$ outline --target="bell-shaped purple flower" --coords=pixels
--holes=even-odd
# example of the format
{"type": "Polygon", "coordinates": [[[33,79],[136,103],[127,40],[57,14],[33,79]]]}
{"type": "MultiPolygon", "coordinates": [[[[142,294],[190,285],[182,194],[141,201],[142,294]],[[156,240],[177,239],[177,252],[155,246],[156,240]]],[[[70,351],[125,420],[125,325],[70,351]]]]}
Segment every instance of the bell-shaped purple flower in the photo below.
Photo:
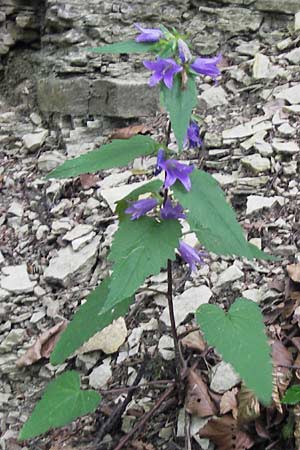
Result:
{"type": "Polygon", "coordinates": [[[221,72],[217,65],[221,60],[222,59],[222,55],[220,54],[215,57],[209,58],[207,58],[197,57],[193,63],[190,66],[194,71],[203,75],[205,75],[209,76],[213,79],[215,80],[217,76],[219,76],[221,72]]]}
{"type": "Polygon", "coordinates": [[[187,131],[187,134],[184,143],[184,147],[187,148],[196,148],[201,147],[202,143],[202,140],[200,136],[200,129],[198,125],[195,121],[191,121],[187,131]]]}
{"type": "Polygon", "coordinates": [[[126,214],[131,214],[131,220],[135,220],[146,214],[148,212],[157,206],[158,203],[156,199],[150,198],[146,199],[142,199],[132,203],[125,211],[126,214]]]}
{"type": "Polygon", "coordinates": [[[184,219],[185,217],[182,206],[178,203],[174,206],[169,198],[168,197],[165,204],[161,210],[160,209],[160,214],[161,218],[165,220],[170,219],[177,219],[181,218],[184,219]]]}
{"type": "Polygon", "coordinates": [[[192,59],[192,55],[186,42],[181,39],[178,39],[178,49],[179,57],[182,63],[184,64],[188,62],[192,59]]]}
{"type": "Polygon", "coordinates": [[[194,271],[196,268],[196,263],[203,265],[205,264],[203,257],[207,255],[206,252],[199,252],[197,251],[192,247],[187,244],[183,241],[180,241],[179,247],[178,249],[179,253],[182,258],[189,266],[191,271],[194,271]]]}
{"type": "Polygon", "coordinates": [[[164,184],[164,188],[168,188],[174,184],[178,179],[188,192],[191,188],[191,181],[189,175],[193,170],[195,166],[188,166],[174,159],[164,160],[163,151],[161,151],[158,156],[157,165],[158,168],[163,170],[166,172],[166,176],[164,184]]]}
{"type": "Polygon", "coordinates": [[[135,38],[136,42],[142,43],[157,42],[162,38],[164,37],[164,36],[163,32],[159,29],[144,28],[138,24],[135,24],[135,27],[142,33],[135,38]]]}
{"type": "Polygon", "coordinates": [[[156,61],[147,60],[143,61],[144,66],[148,69],[153,72],[152,76],[150,78],[149,82],[149,86],[152,87],[159,83],[161,81],[163,81],[167,88],[171,89],[173,85],[173,79],[174,75],[181,71],[182,71],[182,67],[176,63],[176,61],[171,58],[167,58],[165,59],[158,57],[156,61]]]}

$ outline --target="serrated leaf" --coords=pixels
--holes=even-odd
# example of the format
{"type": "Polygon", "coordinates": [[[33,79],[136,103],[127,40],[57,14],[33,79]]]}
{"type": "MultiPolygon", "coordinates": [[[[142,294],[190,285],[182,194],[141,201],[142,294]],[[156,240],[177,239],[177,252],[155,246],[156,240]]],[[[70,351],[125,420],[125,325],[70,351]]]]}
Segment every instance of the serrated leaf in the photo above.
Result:
{"type": "Polygon", "coordinates": [[[238,298],[227,313],[217,306],[209,304],[201,305],[196,312],[196,320],[205,336],[208,344],[214,346],[226,362],[229,362],[240,375],[245,382],[248,388],[252,390],[263,404],[270,404],[272,393],[272,367],[270,354],[271,350],[268,344],[261,312],[258,306],[252,301],[242,298],[238,298]]]}
{"type": "Polygon", "coordinates": [[[87,296],[86,301],[77,311],[66,329],[61,336],[51,355],[50,362],[54,365],[60,364],[64,362],[66,358],[73,354],[83,343],[87,341],[96,333],[100,331],[111,323],[120,316],[124,316],[133,300],[133,298],[126,298],[115,304],[113,309],[106,307],[106,303],[110,278],[105,278],[98,287],[87,296]]]}
{"type": "Polygon", "coordinates": [[[284,396],[281,401],[284,404],[290,404],[294,405],[300,403],[300,385],[293,385],[287,390],[284,396]]]}
{"type": "Polygon", "coordinates": [[[108,144],[104,145],[98,149],[91,151],[76,158],[65,161],[62,165],[52,171],[46,178],[65,178],[77,176],[83,173],[93,173],[99,170],[103,170],[112,168],[125,166],[136,158],[141,156],[145,156],[154,154],[158,151],[160,144],[156,142],[148,136],[137,135],[129,139],[123,140],[117,139],[108,144]]]}
{"type": "Polygon", "coordinates": [[[130,201],[137,200],[139,196],[143,194],[148,193],[158,194],[163,184],[162,181],[158,180],[153,180],[148,183],[136,189],[130,193],[125,197],[117,202],[117,204],[116,211],[119,217],[119,220],[123,220],[124,218],[128,217],[124,212],[125,210],[128,206],[128,201],[130,201]]]}
{"type": "Polygon", "coordinates": [[[182,149],[191,116],[192,110],[197,105],[197,93],[195,79],[191,77],[188,78],[186,86],[182,89],[181,75],[179,72],[174,78],[172,89],[169,89],[161,82],[161,98],[164,106],[169,113],[173,129],[177,142],[179,150],[182,149]]]}
{"type": "Polygon", "coordinates": [[[90,390],[81,390],[79,374],[74,371],[69,371],[60,375],[54,380],[50,382],[45,391],[42,398],[37,404],[31,415],[27,421],[23,426],[18,439],[22,440],[29,439],[46,432],[50,429],[63,426],[71,422],[78,417],[94,411],[97,407],[102,397],[97,392],[90,390]]]}
{"type": "Polygon", "coordinates": [[[255,246],[247,242],[244,236],[243,230],[236,218],[235,213],[231,206],[227,203],[224,193],[214,178],[209,174],[200,170],[194,169],[190,176],[192,187],[189,193],[178,181],[173,188],[174,194],[184,208],[188,210],[187,219],[191,227],[195,232],[200,243],[205,246],[207,250],[215,253],[219,255],[234,255],[248,258],[249,259],[257,258],[270,260],[276,259],[260,250],[255,246]]]}
{"type": "Polygon", "coordinates": [[[167,260],[175,258],[175,250],[178,246],[181,233],[181,227],[178,221],[174,220],[167,220],[159,222],[149,217],[143,217],[134,221],[128,219],[121,222],[113,242],[109,259],[115,262],[113,268],[113,272],[109,289],[107,304],[113,306],[118,300],[133,294],[136,290],[145,280],[147,276],[158,274],[162,268],[166,268],[167,260]]]}
{"type": "Polygon", "coordinates": [[[103,54],[109,53],[113,54],[130,53],[134,53],[153,52],[158,48],[157,43],[139,43],[134,40],[127,40],[129,41],[118,42],[90,49],[90,51],[103,54]]]}

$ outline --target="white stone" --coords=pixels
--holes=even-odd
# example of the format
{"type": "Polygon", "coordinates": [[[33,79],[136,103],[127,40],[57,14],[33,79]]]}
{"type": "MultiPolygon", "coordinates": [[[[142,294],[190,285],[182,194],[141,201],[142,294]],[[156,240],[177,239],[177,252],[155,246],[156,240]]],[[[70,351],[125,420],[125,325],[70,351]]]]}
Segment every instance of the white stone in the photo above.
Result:
{"type": "Polygon", "coordinates": [[[44,153],[39,157],[37,161],[37,165],[39,170],[45,172],[49,172],[53,170],[60,165],[64,163],[66,159],[64,155],[63,155],[59,152],[55,150],[53,151],[49,151],[44,153]]]}
{"type": "Polygon", "coordinates": [[[140,326],[133,329],[128,338],[128,343],[130,350],[131,348],[130,355],[136,354],[138,350],[139,346],[143,331],[143,328],[140,326]]]}
{"type": "Polygon", "coordinates": [[[259,303],[261,300],[261,295],[259,289],[255,289],[256,288],[252,289],[248,289],[242,292],[242,296],[257,303],[259,303]]]}
{"type": "Polygon", "coordinates": [[[174,343],[173,338],[167,335],[163,335],[160,339],[158,343],[158,348],[159,352],[163,359],[167,361],[171,360],[175,358],[175,353],[173,349],[174,349],[174,343]]]}
{"type": "Polygon", "coordinates": [[[101,189],[100,194],[102,189],[106,189],[119,186],[121,184],[125,184],[132,175],[132,172],[129,170],[125,170],[127,171],[121,172],[117,171],[107,176],[101,181],[98,183],[101,189]]]}
{"type": "Polygon", "coordinates": [[[296,48],[292,50],[291,51],[284,55],[287,60],[291,63],[297,65],[300,63],[300,48],[296,48]]]}
{"type": "Polygon", "coordinates": [[[292,115],[300,115],[300,105],[296,104],[295,105],[285,106],[283,107],[283,111],[292,115]]]}
{"type": "Polygon", "coordinates": [[[22,139],[25,146],[29,151],[33,151],[38,149],[42,146],[45,141],[47,136],[48,136],[48,130],[43,130],[35,133],[31,133],[24,135],[22,139]]]}
{"type": "Polygon", "coordinates": [[[84,279],[91,270],[96,260],[100,241],[100,237],[95,237],[92,242],[76,252],[72,249],[71,245],[59,250],[58,254],[50,260],[50,264],[46,269],[44,273],[45,280],[49,283],[58,284],[64,286],[68,286],[72,279],[76,278],[77,282],[80,279],[84,279]]]}
{"type": "Polygon", "coordinates": [[[246,214],[248,215],[252,213],[253,212],[258,211],[264,208],[270,208],[277,202],[282,206],[284,205],[285,201],[284,197],[279,196],[269,197],[264,197],[256,195],[251,195],[247,197],[247,205],[246,214]]]}
{"type": "Polygon", "coordinates": [[[278,128],[278,132],[282,135],[288,137],[294,136],[296,132],[295,128],[293,128],[290,124],[286,122],[287,123],[282,123],[278,128]]]}
{"type": "Polygon", "coordinates": [[[244,42],[238,46],[237,46],[235,50],[239,53],[243,55],[249,56],[253,56],[257,53],[258,53],[260,47],[260,43],[257,41],[252,41],[248,42],[244,42]]]}
{"type": "MultiPolygon", "coordinates": [[[[180,323],[184,321],[189,314],[194,314],[200,305],[207,303],[213,294],[207,286],[203,285],[202,286],[194,287],[188,289],[181,294],[175,297],[173,301],[175,321],[177,327],[180,323]]],[[[169,311],[167,306],[161,315],[160,320],[166,324],[164,325],[171,326],[169,315],[169,311]]]]}
{"type": "Polygon", "coordinates": [[[10,294],[7,290],[0,288],[0,302],[7,300],[10,296],[10,294]]]}
{"type": "Polygon", "coordinates": [[[272,145],[264,141],[262,141],[254,144],[254,148],[264,157],[271,156],[273,153],[272,145]]]}
{"type": "Polygon", "coordinates": [[[297,142],[293,141],[289,141],[285,142],[273,140],[272,145],[273,148],[277,153],[286,154],[292,155],[299,152],[300,150],[299,146],[298,146],[297,142]]]}
{"type": "Polygon", "coordinates": [[[106,387],[108,382],[112,375],[112,372],[110,364],[110,358],[106,358],[101,365],[97,367],[93,370],[89,376],[89,384],[92,388],[96,389],[100,389],[106,387]]]}
{"type": "Polygon", "coordinates": [[[25,329],[12,329],[9,333],[0,344],[0,353],[6,353],[11,351],[18,345],[22,343],[26,335],[26,333],[25,329]]]}
{"type": "Polygon", "coordinates": [[[219,173],[215,173],[211,175],[217,180],[221,187],[223,187],[235,184],[237,180],[237,176],[228,174],[219,173]]]}
{"type": "Polygon", "coordinates": [[[258,52],[255,56],[253,66],[253,77],[254,79],[258,79],[269,78],[270,76],[270,62],[269,58],[265,55],[258,52]]]}
{"type": "Polygon", "coordinates": [[[42,121],[42,119],[39,114],[38,114],[34,112],[30,114],[30,119],[34,125],[39,126],[41,125],[42,121]]]}
{"type": "Polygon", "coordinates": [[[22,218],[24,210],[24,208],[22,204],[16,201],[13,201],[10,206],[7,212],[7,213],[15,216],[18,217],[22,218]]]}
{"type": "Polygon", "coordinates": [[[5,259],[2,252],[0,250],[0,264],[4,263],[5,261],[5,259]]]}
{"type": "Polygon", "coordinates": [[[63,219],[53,221],[51,229],[53,233],[59,233],[71,230],[72,226],[72,225],[69,219],[67,218],[61,218],[63,219]]]}
{"type": "Polygon", "coordinates": [[[228,104],[227,95],[225,91],[221,86],[216,86],[218,87],[211,87],[207,89],[201,94],[199,98],[203,100],[204,100],[208,109],[214,107],[228,104]]]}
{"type": "Polygon", "coordinates": [[[93,231],[93,226],[92,226],[88,224],[77,224],[72,230],[68,232],[63,236],[63,240],[69,241],[69,242],[82,237],[88,234],[92,231],[93,231]]]}
{"type": "Polygon", "coordinates": [[[274,96],[277,98],[282,98],[286,100],[291,104],[299,104],[300,102],[300,84],[297,84],[292,87],[283,90],[274,96]]]}
{"type": "Polygon", "coordinates": [[[294,25],[295,31],[299,31],[300,29],[300,9],[295,15],[295,23],[294,25]]]}
{"type": "Polygon", "coordinates": [[[264,158],[259,155],[261,154],[253,154],[245,157],[241,159],[241,164],[245,167],[249,169],[256,174],[267,171],[269,171],[271,167],[270,161],[268,158],[264,158]]]}
{"type": "Polygon", "coordinates": [[[79,354],[87,353],[92,351],[101,350],[106,354],[111,354],[116,352],[125,341],[127,336],[127,329],[125,321],[123,317],[113,321],[113,323],[102,330],[89,339],[86,343],[82,345],[78,351],[79,354]]]}
{"type": "Polygon", "coordinates": [[[17,294],[28,293],[33,292],[36,282],[31,281],[28,275],[27,268],[26,264],[16,266],[7,266],[2,268],[2,272],[4,276],[1,276],[0,284],[2,288],[10,292],[17,294]]]}
{"type": "Polygon", "coordinates": [[[240,382],[240,378],[238,374],[234,370],[230,364],[222,361],[213,368],[211,374],[211,380],[210,387],[213,391],[221,394],[229,390],[235,386],[240,382]]]}
{"type": "Polygon", "coordinates": [[[217,282],[215,286],[218,288],[226,286],[226,285],[235,281],[243,278],[244,277],[244,273],[234,264],[233,265],[224,270],[219,276],[217,282]]]}
{"type": "Polygon", "coordinates": [[[252,126],[250,122],[244,124],[238,125],[230,129],[225,130],[222,132],[222,136],[224,140],[228,140],[246,138],[244,137],[252,136],[254,133],[252,126]]]}
{"type": "Polygon", "coordinates": [[[92,232],[88,234],[77,239],[74,240],[73,239],[71,244],[74,251],[78,251],[92,241],[96,234],[93,230],[92,232]]]}

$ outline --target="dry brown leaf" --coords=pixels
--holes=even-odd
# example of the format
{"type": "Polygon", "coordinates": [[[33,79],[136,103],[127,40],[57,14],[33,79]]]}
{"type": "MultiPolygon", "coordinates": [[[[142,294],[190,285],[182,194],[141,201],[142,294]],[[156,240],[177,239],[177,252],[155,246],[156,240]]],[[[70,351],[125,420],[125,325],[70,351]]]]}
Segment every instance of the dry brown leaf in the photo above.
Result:
{"type": "Polygon", "coordinates": [[[220,403],[220,414],[225,414],[231,411],[232,411],[233,416],[236,420],[237,414],[237,401],[236,396],[238,392],[238,388],[233,388],[232,390],[225,392],[222,396],[220,403]]]}
{"type": "Polygon", "coordinates": [[[299,283],[300,283],[300,263],[296,263],[298,264],[291,264],[287,266],[287,271],[289,276],[294,282],[299,283]]]}
{"type": "Polygon", "coordinates": [[[291,354],[279,340],[277,340],[272,343],[273,373],[273,390],[272,397],[277,409],[281,414],[283,411],[281,403],[281,399],[290,383],[292,376],[291,370],[289,368],[292,364],[293,359],[291,354]]]}
{"type": "Polygon", "coordinates": [[[189,369],[187,380],[188,383],[186,396],[185,401],[185,408],[188,413],[194,415],[201,417],[205,417],[213,415],[216,413],[216,408],[209,395],[208,391],[207,386],[203,381],[201,377],[193,369],[189,369]]]}
{"type": "Polygon", "coordinates": [[[150,127],[144,124],[136,124],[138,125],[133,125],[123,128],[121,128],[114,130],[110,136],[111,139],[128,139],[138,134],[144,134],[150,131],[150,127]]]}
{"type": "Polygon", "coordinates": [[[96,186],[98,181],[99,181],[99,177],[98,175],[86,173],[87,174],[81,174],[80,177],[80,181],[81,185],[84,190],[90,189],[92,187],[96,186]]]}
{"type": "Polygon", "coordinates": [[[198,330],[189,333],[183,338],[181,340],[182,345],[190,349],[202,352],[206,349],[207,345],[204,340],[200,332],[198,330]]]}
{"type": "Polygon", "coordinates": [[[259,402],[257,398],[252,391],[247,388],[243,383],[240,390],[238,397],[238,424],[244,424],[251,421],[255,420],[260,414],[260,406],[259,402]]]}
{"type": "Polygon", "coordinates": [[[216,446],[216,450],[245,450],[251,448],[254,444],[254,443],[250,436],[239,428],[236,421],[229,415],[219,418],[210,420],[206,426],[200,430],[199,435],[201,437],[210,439],[216,446]]]}
{"type": "Polygon", "coordinates": [[[19,367],[29,366],[40,360],[42,358],[49,358],[50,355],[55,345],[58,340],[60,335],[66,327],[68,322],[64,320],[42,333],[31,347],[16,361],[16,365],[19,367]]]}

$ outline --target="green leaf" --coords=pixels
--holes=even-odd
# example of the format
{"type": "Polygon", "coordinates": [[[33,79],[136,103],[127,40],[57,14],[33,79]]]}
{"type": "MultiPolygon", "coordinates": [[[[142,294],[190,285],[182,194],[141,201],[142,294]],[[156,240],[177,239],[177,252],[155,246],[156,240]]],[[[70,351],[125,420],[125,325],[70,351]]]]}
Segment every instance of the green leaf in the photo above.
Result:
{"type": "Polygon", "coordinates": [[[106,307],[106,303],[110,279],[106,278],[98,287],[87,296],[86,302],[82,304],[67,327],[62,334],[51,355],[50,362],[54,365],[63,363],[67,357],[73,354],[79,347],[96,333],[100,331],[111,323],[120,316],[124,316],[133,300],[133,298],[126,298],[115,304],[113,309],[106,307]]]}
{"type": "Polygon", "coordinates": [[[22,428],[19,437],[20,440],[29,439],[46,432],[50,429],[63,426],[71,422],[78,417],[94,411],[97,407],[102,397],[97,392],[90,390],[80,390],[80,381],[79,374],[74,371],[68,371],[59,376],[48,385],[41,400],[37,404],[32,414],[22,428]]]}
{"type": "Polygon", "coordinates": [[[172,89],[169,89],[161,82],[161,97],[164,107],[166,108],[170,115],[171,122],[179,149],[180,150],[182,149],[188,126],[190,121],[192,110],[197,105],[197,93],[195,81],[194,77],[189,77],[187,81],[186,87],[182,90],[181,75],[180,73],[175,76],[172,89]]]}
{"type": "Polygon", "coordinates": [[[284,396],[281,401],[284,404],[292,404],[292,405],[300,403],[300,385],[293,385],[287,390],[284,396]]]}
{"type": "Polygon", "coordinates": [[[132,201],[137,200],[139,196],[143,194],[148,193],[158,194],[163,184],[162,181],[158,180],[153,180],[148,183],[136,189],[130,193],[125,197],[117,202],[117,204],[116,211],[119,217],[119,220],[124,220],[124,218],[128,217],[124,212],[125,210],[128,206],[128,201],[132,201]]]}
{"type": "Polygon", "coordinates": [[[181,227],[178,221],[174,220],[167,220],[159,222],[149,217],[143,217],[134,221],[128,219],[121,222],[113,242],[109,259],[115,262],[113,268],[113,272],[109,289],[107,304],[112,306],[120,299],[132,295],[135,291],[145,280],[147,276],[158,274],[162,268],[166,268],[167,260],[175,258],[175,248],[177,248],[181,234],[181,227]]]}
{"type": "Polygon", "coordinates": [[[224,193],[216,181],[211,175],[195,168],[190,177],[192,184],[191,190],[187,192],[181,183],[177,182],[173,188],[174,194],[184,208],[188,210],[187,219],[191,227],[195,232],[200,243],[205,246],[207,250],[215,253],[219,255],[234,255],[249,258],[247,259],[259,258],[268,260],[277,259],[265,253],[252,244],[248,243],[244,236],[243,230],[236,218],[235,213],[231,206],[227,203],[224,193]]]}
{"type": "Polygon", "coordinates": [[[137,135],[129,139],[117,139],[108,144],[103,145],[101,148],[91,151],[76,158],[68,160],[60,166],[52,171],[46,178],[65,178],[77,176],[84,173],[93,173],[98,171],[112,168],[125,166],[136,158],[141,156],[145,156],[154,154],[158,151],[160,144],[156,142],[148,136],[137,135]]]}
{"type": "Polygon", "coordinates": [[[153,52],[158,48],[157,43],[139,43],[134,40],[127,40],[129,41],[118,42],[90,49],[93,52],[104,54],[109,53],[113,54],[130,53],[134,53],[153,52]]]}
{"type": "Polygon", "coordinates": [[[245,382],[249,389],[253,390],[257,397],[265,404],[270,404],[272,393],[272,367],[270,355],[270,348],[267,341],[262,315],[258,306],[252,301],[242,298],[238,298],[227,313],[217,306],[210,304],[201,305],[196,312],[196,320],[205,336],[209,345],[216,347],[217,351],[222,354],[223,359],[227,362],[231,364],[245,382]]]}

